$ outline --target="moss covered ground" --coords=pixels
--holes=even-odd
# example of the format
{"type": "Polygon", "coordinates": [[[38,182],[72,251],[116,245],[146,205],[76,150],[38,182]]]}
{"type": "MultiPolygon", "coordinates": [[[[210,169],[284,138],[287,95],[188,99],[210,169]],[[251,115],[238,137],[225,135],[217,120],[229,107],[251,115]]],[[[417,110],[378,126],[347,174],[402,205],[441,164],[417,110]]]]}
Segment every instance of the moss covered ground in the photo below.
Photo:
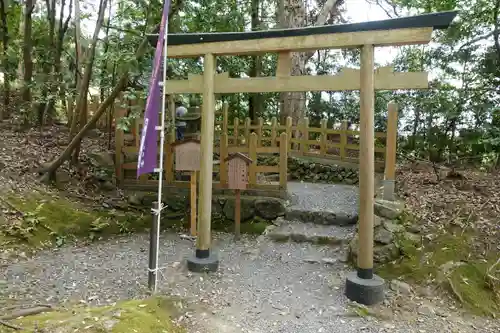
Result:
{"type": "MultiPolygon", "coordinates": [[[[401,241],[400,245],[403,255],[401,259],[378,267],[378,274],[387,279],[403,279],[418,284],[438,284],[442,290],[452,295],[467,309],[475,314],[496,317],[500,317],[500,290],[497,282],[500,277],[499,271],[494,266],[499,257],[498,251],[494,249],[480,251],[474,246],[476,238],[481,236],[471,229],[454,228],[450,227],[443,229],[437,229],[428,234],[431,238],[425,240],[423,246],[419,247],[410,242],[401,241]]],[[[405,224],[417,222],[411,220],[411,214],[405,213],[400,222],[405,224]]]]}
{"type": "MultiPolygon", "coordinates": [[[[166,333],[182,333],[187,331],[173,323],[172,319],[177,310],[173,301],[165,298],[153,297],[148,299],[123,301],[110,306],[97,307],[77,306],[53,311],[8,321],[10,323],[23,329],[19,332],[32,332],[40,330],[40,332],[57,332],[62,333],[71,332],[94,333],[108,332],[113,333],[157,332],[166,333]]],[[[0,332],[13,332],[10,328],[0,325],[0,332]]]]}
{"type": "Polygon", "coordinates": [[[0,223],[0,244],[5,247],[16,248],[22,248],[29,251],[51,246],[60,246],[72,241],[79,240],[93,241],[113,235],[145,230],[149,225],[150,217],[131,212],[120,212],[113,209],[95,209],[87,207],[81,204],[59,196],[52,196],[46,193],[35,192],[23,196],[12,194],[3,196],[3,201],[8,203],[11,215],[8,222],[0,223]]]}

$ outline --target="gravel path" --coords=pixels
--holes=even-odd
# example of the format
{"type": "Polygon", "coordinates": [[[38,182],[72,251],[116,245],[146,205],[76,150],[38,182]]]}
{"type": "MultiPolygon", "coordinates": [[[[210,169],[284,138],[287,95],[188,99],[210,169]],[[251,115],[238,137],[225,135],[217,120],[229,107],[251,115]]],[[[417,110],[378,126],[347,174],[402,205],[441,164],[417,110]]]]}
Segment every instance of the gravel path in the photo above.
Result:
{"type": "MultiPolygon", "coordinates": [[[[189,332],[211,333],[238,332],[268,333],[365,332],[477,332],[478,322],[468,322],[452,315],[445,318],[431,314],[421,316],[411,313],[411,319],[398,317],[385,321],[369,316],[353,316],[343,295],[344,276],[349,269],[338,259],[327,262],[309,262],[306,258],[338,258],[340,252],[334,248],[303,243],[274,243],[265,239],[258,242],[252,238],[247,238],[235,243],[230,234],[215,234],[214,248],[218,249],[221,260],[221,267],[217,273],[210,275],[198,275],[187,272],[183,259],[192,253],[192,243],[174,234],[163,234],[161,240],[161,264],[165,266],[161,279],[161,294],[180,296],[191,303],[192,313],[181,318],[190,325],[189,332]]],[[[102,304],[125,298],[142,297],[145,293],[148,240],[146,235],[134,235],[79,248],[65,247],[57,250],[41,252],[33,258],[8,265],[0,274],[0,300],[8,297],[27,302],[37,301],[46,303],[84,300],[91,303],[102,304]]],[[[495,332],[487,329],[481,321],[481,332],[495,332]]]]}
{"type": "Polygon", "coordinates": [[[302,182],[288,182],[288,191],[292,196],[290,209],[299,210],[315,211],[341,213],[349,215],[357,215],[359,195],[357,186],[333,184],[308,183],[302,182]]]}

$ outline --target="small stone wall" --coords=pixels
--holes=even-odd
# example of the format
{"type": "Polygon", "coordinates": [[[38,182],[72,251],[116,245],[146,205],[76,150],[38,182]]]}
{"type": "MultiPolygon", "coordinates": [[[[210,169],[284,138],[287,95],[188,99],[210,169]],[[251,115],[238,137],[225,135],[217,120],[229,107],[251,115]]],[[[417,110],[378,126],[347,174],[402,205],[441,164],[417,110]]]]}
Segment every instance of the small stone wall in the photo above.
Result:
{"type": "MultiPolygon", "coordinates": [[[[265,197],[241,196],[241,221],[244,222],[253,219],[257,217],[261,219],[271,221],[285,214],[285,201],[279,198],[265,197]]],[[[164,202],[167,206],[165,210],[165,216],[176,217],[179,219],[189,216],[190,210],[189,195],[182,193],[176,194],[168,194],[163,198],[164,202]]],[[[228,195],[213,195],[212,200],[212,215],[213,219],[234,221],[235,200],[234,196],[228,195]]],[[[129,194],[128,199],[130,204],[138,208],[143,208],[145,211],[151,208],[153,202],[157,200],[157,193],[134,192],[129,194]]]]}
{"type": "MultiPolygon", "coordinates": [[[[422,242],[419,227],[406,223],[403,218],[404,210],[404,204],[401,202],[376,199],[374,207],[374,247],[373,252],[374,258],[374,262],[381,264],[389,262],[398,259],[402,254],[403,247],[409,243],[415,246],[419,246],[422,242]]],[[[357,232],[349,245],[349,256],[352,261],[356,263],[359,249],[359,238],[357,232]]]]}
{"type": "MultiPolygon", "coordinates": [[[[354,170],[343,166],[331,164],[324,164],[312,162],[304,159],[293,157],[288,157],[288,166],[289,180],[295,180],[311,182],[326,183],[342,183],[350,185],[354,185],[358,183],[359,179],[359,174],[358,170],[354,170]]],[[[279,162],[279,156],[265,156],[258,159],[260,165],[277,165],[279,162]]]]}

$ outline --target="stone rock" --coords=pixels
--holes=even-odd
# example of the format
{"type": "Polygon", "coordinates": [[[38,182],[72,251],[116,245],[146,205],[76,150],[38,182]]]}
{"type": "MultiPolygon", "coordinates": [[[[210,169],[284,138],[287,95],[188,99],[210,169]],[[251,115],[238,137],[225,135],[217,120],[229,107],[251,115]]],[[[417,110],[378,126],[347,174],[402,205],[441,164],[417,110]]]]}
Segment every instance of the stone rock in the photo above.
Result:
{"type": "Polygon", "coordinates": [[[374,215],[374,219],[373,223],[374,227],[375,228],[379,226],[383,224],[382,223],[386,220],[385,219],[376,215],[374,215]]]}
{"type": "Polygon", "coordinates": [[[389,201],[381,199],[376,199],[374,205],[374,211],[376,215],[392,220],[396,219],[402,214],[405,205],[401,202],[394,201],[389,201]]]}
{"type": "MultiPolygon", "coordinates": [[[[186,211],[189,206],[189,199],[184,195],[180,194],[174,195],[176,194],[170,194],[166,196],[165,196],[163,200],[170,210],[177,212],[178,211],[186,211]]],[[[156,201],[156,199],[152,201],[156,201]]]]}
{"type": "Polygon", "coordinates": [[[435,313],[435,309],[431,306],[426,304],[422,304],[417,310],[417,312],[418,314],[427,316],[434,315],[435,313]]]}
{"type": "Polygon", "coordinates": [[[280,216],[284,216],[285,212],[285,207],[281,200],[274,198],[263,198],[261,199],[256,199],[254,203],[255,213],[259,216],[267,220],[273,220],[280,216]]]}
{"type": "Polygon", "coordinates": [[[416,234],[420,234],[422,231],[420,227],[420,226],[415,225],[411,224],[413,225],[408,225],[406,226],[406,230],[412,233],[416,234]]]}
{"type": "Polygon", "coordinates": [[[91,129],[86,132],[86,136],[90,138],[98,138],[100,136],[99,131],[100,130],[93,128],[95,129],[91,129]]]}
{"type": "Polygon", "coordinates": [[[89,157],[95,161],[95,166],[105,168],[114,168],[114,156],[108,152],[100,152],[98,153],[91,153],[89,157]]]}
{"type": "MultiPolygon", "coordinates": [[[[250,219],[255,216],[254,200],[250,198],[241,197],[241,207],[240,211],[241,221],[245,221],[250,219]]],[[[235,199],[229,197],[223,208],[223,212],[226,218],[234,221],[235,215],[234,216],[235,204],[235,199]]]]}
{"type": "Polygon", "coordinates": [[[70,182],[71,181],[71,177],[69,173],[68,172],[64,170],[58,169],[55,174],[56,176],[56,183],[59,184],[65,184],[70,182]]]}
{"type": "Polygon", "coordinates": [[[321,259],[321,262],[327,265],[332,265],[338,262],[339,261],[335,258],[330,258],[326,257],[321,259]]]}
{"type": "Polygon", "coordinates": [[[227,201],[226,199],[221,200],[219,197],[213,196],[212,199],[212,215],[219,216],[223,216],[224,214],[224,210],[223,212],[224,206],[227,201]]]}
{"type": "Polygon", "coordinates": [[[394,239],[394,234],[383,227],[381,226],[380,226],[375,229],[374,234],[374,241],[381,244],[390,244],[394,239]]]}
{"type": "Polygon", "coordinates": [[[384,221],[383,224],[384,228],[388,231],[392,233],[400,233],[405,231],[405,229],[403,225],[397,224],[391,221],[384,221]]]}
{"type": "Polygon", "coordinates": [[[132,194],[128,196],[128,203],[132,205],[139,206],[143,204],[142,201],[142,199],[145,197],[138,192],[134,193],[132,193],[132,194]]]}
{"type": "Polygon", "coordinates": [[[395,244],[391,243],[392,244],[382,245],[375,245],[374,248],[374,261],[378,263],[386,263],[394,260],[400,257],[400,250],[395,244]]]}
{"type": "MultiPolygon", "coordinates": [[[[383,224],[384,221],[386,221],[386,219],[378,216],[374,215],[374,219],[373,223],[374,229],[383,224]]],[[[356,224],[356,230],[359,230],[359,219],[356,224]]]]}
{"type": "Polygon", "coordinates": [[[444,264],[440,265],[439,268],[437,276],[437,280],[438,282],[442,282],[446,281],[448,277],[453,271],[455,269],[465,264],[466,263],[462,262],[449,261],[444,264]]]}
{"type": "Polygon", "coordinates": [[[115,319],[107,319],[102,322],[102,326],[106,332],[111,332],[113,329],[115,325],[119,323],[119,321],[115,319]]]}
{"type": "Polygon", "coordinates": [[[413,245],[417,246],[421,245],[422,240],[421,236],[410,232],[408,232],[407,231],[403,233],[403,238],[408,241],[412,243],[413,245]]]}
{"type": "Polygon", "coordinates": [[[115,185],[112,182],[108,181],[104,181],[99,184],[99,187],[103,190],[107,191],[111,191],[115,189],[115,185]]]}
{"type": "Polygon", "coordinates": [[[390,288],[394,291],[400,294],[406,295],[410,295],[412,293],[412,289],[410,285],[408,283],[398,280],[392,280],[390,284],[390,288]]]}
{"type": "MultiPolygon", "coordinates": [[[[384,245],[382,244],[375,244],[373,249],[374,257],[374,262],[379,263],[386,263],[392,261],[396,259],[400,256],[400,251],[398,247],[393,243],[384,245]]],[[[356,260],[359,252],[359,236],[356,234],[349,244],[349,257],[352,261],[356,260]]]]}
{"type": "MultiPolygon", "coordinates": [[[[391,244],[383,245],[376,244],[373,249],[374,253],[374,261],[378,263],[386,263],[394,260],[399,257],[400,253],[399,249],[395,244],[391,244]]],[[[358,235],[356,235],[351,241],[349,245],[349,256],[351,260],[356,260],[359,253],[359,239],[358,235]]]]}

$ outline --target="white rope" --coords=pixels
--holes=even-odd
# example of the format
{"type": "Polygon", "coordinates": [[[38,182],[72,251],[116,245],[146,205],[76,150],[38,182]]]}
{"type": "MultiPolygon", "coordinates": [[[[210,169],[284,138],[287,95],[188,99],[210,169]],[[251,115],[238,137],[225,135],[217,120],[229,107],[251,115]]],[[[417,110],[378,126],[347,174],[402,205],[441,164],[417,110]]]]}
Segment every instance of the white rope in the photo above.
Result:
{"type": "Polygon", "coordinates": [[[161,202],[158,208],[151,208],[152,213],[156,216],[161,214],[160,213],[163,209],[167,208],[167,205],[165,205],[162,203],[161,202]]]}

